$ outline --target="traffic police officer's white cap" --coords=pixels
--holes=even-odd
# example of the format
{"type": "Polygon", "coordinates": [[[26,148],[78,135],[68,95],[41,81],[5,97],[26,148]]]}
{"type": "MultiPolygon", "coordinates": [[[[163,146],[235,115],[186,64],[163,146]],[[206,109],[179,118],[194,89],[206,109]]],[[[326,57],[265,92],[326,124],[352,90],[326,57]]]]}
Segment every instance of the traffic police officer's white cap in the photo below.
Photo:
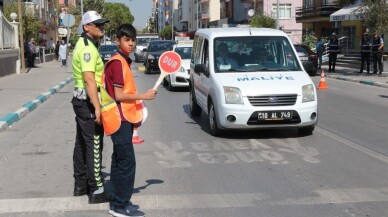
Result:
{"type": "Polygon", "coordinates": [[[336,36],[336,33],[334,32],[333,31],[332,36],[336,36]]]}
{"type": "Polygon", "coordinates": [[[103,19],[99,13],[95,11],[88,11],[83,15],[82,20],[82,24],[84,25],[90,23],[99,24],[103,24],[109,22],[109,20],[103,19]]]}

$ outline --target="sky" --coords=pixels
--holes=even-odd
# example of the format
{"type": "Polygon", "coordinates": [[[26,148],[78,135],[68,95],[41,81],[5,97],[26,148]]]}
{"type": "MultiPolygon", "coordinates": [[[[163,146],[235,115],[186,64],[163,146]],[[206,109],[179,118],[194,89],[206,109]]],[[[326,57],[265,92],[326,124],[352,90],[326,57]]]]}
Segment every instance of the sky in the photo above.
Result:
{"type": "Polygon", "coordinates": [[[151,16],[153,4],[153,0],[105,0],[105,2],[113,2],[122,3],[129,7],[131,12],[135,19],[133,24],[136,28],[141,29],[142,29],[147,26],[146,25],[147,19],[151,16]]]}

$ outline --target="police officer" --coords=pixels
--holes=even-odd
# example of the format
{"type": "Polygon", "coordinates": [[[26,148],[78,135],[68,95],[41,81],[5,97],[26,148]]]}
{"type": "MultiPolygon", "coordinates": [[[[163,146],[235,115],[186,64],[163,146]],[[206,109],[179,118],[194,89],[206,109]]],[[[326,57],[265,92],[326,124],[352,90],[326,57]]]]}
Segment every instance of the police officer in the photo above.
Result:
{"type": "Polygon", "coordinates": [[[332,34],[331,40],[330,38],[328,45],[329,49],[329,71],[327,72],[335,72],[335,68],[337,57],[337,55],[339,51],[339,42],[336,36],[336,34],[334,31],[332,34]]]}
{"type": "Polygon", "coordinates": [[[369,39],[368,33],[365,33],[364,32],[363,37],[360,42],[361,54],[361,68],[359,74],[363,73],[364,68],[364,64],[366,60],[367,66],[367,74],[369,74],[370,68],[370,55],[371,43],[369,39]]]}
{"type": "Polygon", "coordinates": [[[373,69],[374,67],[373,73],[376,74],[377,74],[377,62],[379,66],[379,75],[381,75],[383,70],[382,65],[382,55],[384,44],[383,39],[380,37],[379,37],[377,32],[375,32],[373,42],[372,48],[373,56],[373,69]]]}
{"type": "Polygon", "coordinates": [[[76,138],[73,156],[74,175],[75,181],[74,196],[80,196],[88,194],[90,204],[109,202],[109,197],[104,188],[104,183],[101,171],[101,158],[103,142],[103,127],[101,123],[101,110],[98,95],[98,91],[100,84],[104,65],[98,51],[98,40],[104,36],[104,24],[110,21],[102,18],[96,11],[88,11],[82,16],[83,33],[74,48],[72,64],[74,81],[74,89],[72,102],[74,111],[76,116],[76,138]]]}

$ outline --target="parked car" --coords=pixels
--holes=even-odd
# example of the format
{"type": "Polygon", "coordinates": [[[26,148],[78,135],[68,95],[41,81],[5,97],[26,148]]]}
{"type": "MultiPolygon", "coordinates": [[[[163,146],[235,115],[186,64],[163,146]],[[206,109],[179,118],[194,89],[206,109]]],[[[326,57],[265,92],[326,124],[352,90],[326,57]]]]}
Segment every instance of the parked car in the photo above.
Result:
{"type": "Polygon", "coordinates": [[[138,35],[136,38],[136,48],[134,53],[135,61],[135,62],[139,62],[144,61],[144,54],[143,50],[148,46],[149,42],[156,40],[159,40],[159,36],[157,35],[138,35]]]}
{"type": "Polygon", "coordinates": [[[175,73],[167,75],[164,79],[164,83],[168,88],[171,92],[175,87],[188,87],[189,85],[189,81],[190,61],[192,49],[192,41],[183,41],[179,42],[178,40],[178,44],[174,45],[172,49],[172,51],[174,51],[180,55],[182,61],[181,68],[175,73]]]}
{"type": "Polygon", "coordinates": [[[214,28],[198,29],[195,34],[190,64],[189,108],[191,116],[198,116],[203,112],[207,117],[210,135],[218,136],[224,130],[277,129],[297,128],[302,135],[308,135],[312,133],[318,120],[318,112],[317,108],[318,100],[315,86],[308,74],[304,72],[302,65],[288,36],[282,31],[263,28],[214,28]]]}
{"type": "Polygon", "coordinates": [[[100,45],[98,50],[99,50],[100,55],[104,63],[105,63],[117,52],[118,48],[118,46],[114,44],[110,44],[112,45],[100,45]]]}
{"type": "Polygon", "coordinates": [[[317,54],[310,49],[307,45],[295,44],[294,45],[294,46],[301,61],[306,72],[311,76],[315,76],[317,72],[318,66],[318,58],[317,54]]]}
{"type": "Polygon", "coordinates": [[[148,46],[148,47],[144,49],[145,55],[144,65],[145,67],[145,74],[149,74],[154,72],[156,73],[160,73],[160,69],[158,63],[159,58],[161,54],[172,49],[172,48],[175,43],[175,41],[171,40],[158,40],[154,41],[151,41],[148,46]]]}

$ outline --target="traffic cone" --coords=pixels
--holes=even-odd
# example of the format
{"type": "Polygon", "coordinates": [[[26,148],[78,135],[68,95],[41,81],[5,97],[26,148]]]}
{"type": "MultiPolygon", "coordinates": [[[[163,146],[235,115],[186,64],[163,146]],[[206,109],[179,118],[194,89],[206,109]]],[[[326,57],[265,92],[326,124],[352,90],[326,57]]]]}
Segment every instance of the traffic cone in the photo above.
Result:
{"type": "Polygon", "coordinates": [[[318,85],[317,89],[328,89],[328,87],[326,83],[324,70],[322,69],[320,81],[319,86],[318,85]]]}
{"type": "Polygon", "coordinates": [[[138,128],[134,128],[133,136],[132,141],[133,144],[140,144],[144,142],[144,139],[142,139],[138,136],[137,129],[138,128]]]}

